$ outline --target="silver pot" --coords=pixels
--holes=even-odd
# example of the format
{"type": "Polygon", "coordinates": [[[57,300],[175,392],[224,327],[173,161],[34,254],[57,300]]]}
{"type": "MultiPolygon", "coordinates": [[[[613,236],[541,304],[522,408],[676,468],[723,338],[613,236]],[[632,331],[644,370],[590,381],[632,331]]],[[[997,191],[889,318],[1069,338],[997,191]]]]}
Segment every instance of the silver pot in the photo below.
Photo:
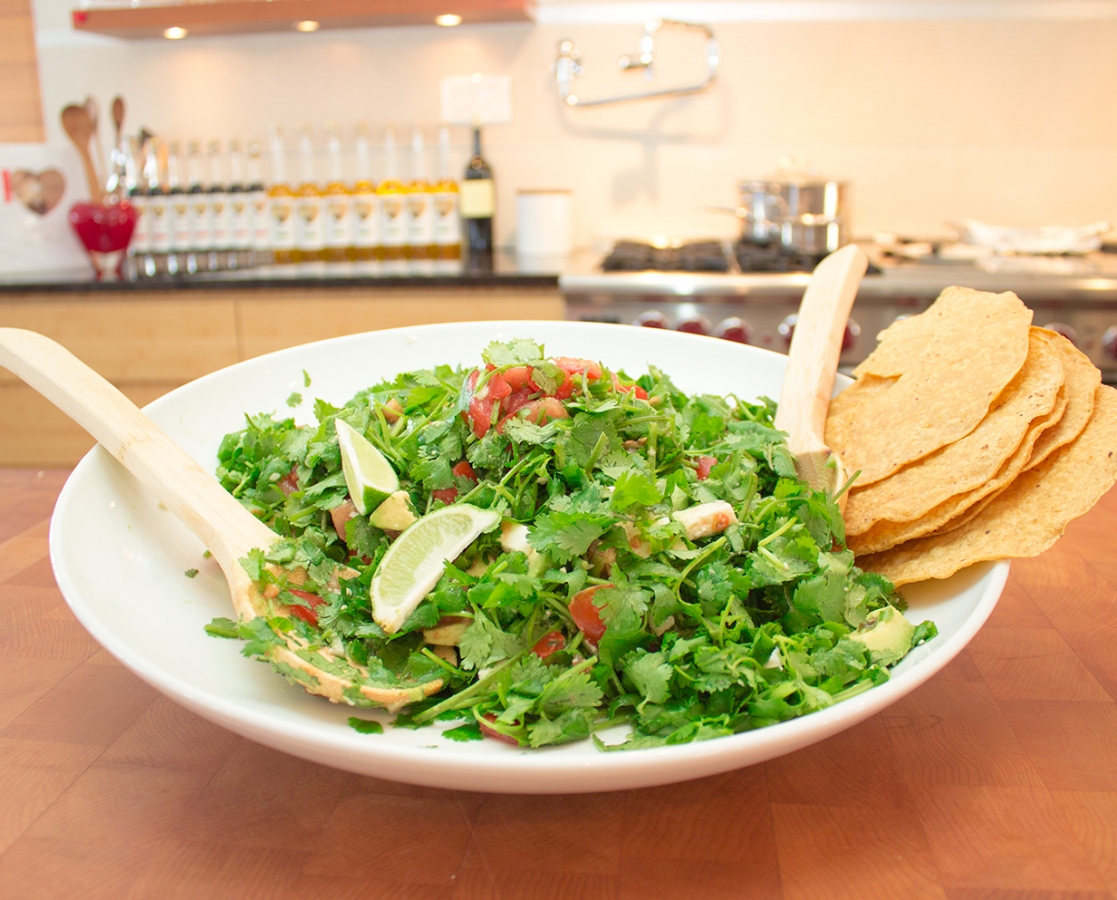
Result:
{"type": "Polygon", "coordinates": [[[832,252],[849,241],[847,200],[848,186],[847,182],[802,179],[745,181],[738,183],[739,199],[737,214],[741,224],[740,239],[745,242],[765,245],[778,244],[787,251],[820,256],[832,252]]]}

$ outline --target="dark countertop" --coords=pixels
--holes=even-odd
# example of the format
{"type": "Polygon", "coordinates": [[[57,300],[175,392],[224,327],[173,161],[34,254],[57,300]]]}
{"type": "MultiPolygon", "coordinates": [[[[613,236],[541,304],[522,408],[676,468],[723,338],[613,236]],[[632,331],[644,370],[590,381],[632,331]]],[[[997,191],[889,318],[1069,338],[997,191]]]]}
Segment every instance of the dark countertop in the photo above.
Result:
{"type": "Polygon", "coordinates": [[[566,259],[524,260],[511,253],[497,253],[490,268],[472,268],[463,261],[425,261],[414,263],[400,262],[397,271],[386,270],[386,264],[375,262],[329,263],[305,263],[270,266],[189,276],[126,279],[118,281],[95,281],[91,269],[61,270],[0,275],[0,294],[143,291],[150,292],[190,290],[342,288],[493,288],[556,288],[566,259]]]}

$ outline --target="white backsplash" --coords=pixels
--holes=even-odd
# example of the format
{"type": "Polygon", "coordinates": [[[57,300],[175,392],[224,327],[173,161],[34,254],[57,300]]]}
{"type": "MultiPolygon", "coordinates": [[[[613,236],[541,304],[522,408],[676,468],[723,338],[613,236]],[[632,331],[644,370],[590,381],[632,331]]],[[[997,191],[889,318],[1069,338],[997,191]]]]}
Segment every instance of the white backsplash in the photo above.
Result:
{"type": "MultiPolygon", "coordinates": [[[[105,110],[117,92],[128,100],[128,129],[144,125],[167,138],[263,138],[268,122],[282,122],[291,137],[298,122],[335,120],[348,129],[363,120],[377,133],[392,121],[406,144],[413,123],[438,124],[440,77],[475,72],[512,75],[513,121],[486,129],[484,149],[498,180],[497,242],[513,242],[516,189],[569,188],[575,192],[575,241],[583,246],[599,238],[732,235],[736,220],[709,208],[734,206],[736,180],[770,175],[780,157],[805,156],[823,176],[851,181],[853,230],[858,236],[883,231],[922,235],[944,234],[949,220],[968,218],[1014,226],[1079,225],[1105,219],[1117,223],[1117,20],[1020,19],[815,22],[728,22],[714,25],[724,58],[718,85],[702,95],[589,110],[563,108],[550,71],[559,39],[573,38],[587,68],[578,93],[597,96],[644,88],[640,75],[617,73],[617,56],[635,49],[642,29],[634,24],[509,25],[352,30],[301,34],[126,42],[67,34],[71,0],[35,0],[41,81],[48,140],[64,140],[57,114],[64,105],[94,93],[105,110]]],[[[699,46],[682,35],[663,39],[661,83],[683,83],[702,69],[699,46]]],[[[468,133],[454,130],[455,175],[468,157],[468,133]]],[[[297,172],[292,140],[287,172],[297,172]]]]}

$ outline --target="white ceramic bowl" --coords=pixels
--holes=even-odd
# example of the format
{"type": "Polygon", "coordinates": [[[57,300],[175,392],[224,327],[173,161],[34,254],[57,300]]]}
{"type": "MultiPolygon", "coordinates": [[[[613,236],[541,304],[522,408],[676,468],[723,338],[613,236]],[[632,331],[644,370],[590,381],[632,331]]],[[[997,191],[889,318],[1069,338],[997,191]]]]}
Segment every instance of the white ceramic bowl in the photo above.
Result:
{"type": "MultiPolygon", "coordinates": [[[[386,728],[383,735],[361,735],[346,724],[353,710],[331,704],[289,685],[264,664],[241,657],[241,642],[209,638],[202,629],[213,617],[231,614],[224,579],[197,540],[99,446],[79,463],[60,495],[50,531],[51,558],[60,588],[78,619],[115,657],[152,686],[198,714],[260,743],[321,763],[359,773],[430,786],[496,792],[555,793],[615,790],[683,781],[757,763],[820,741],[877,713],[935,674],[961,650],[990,614],[1007,578],[1008,563],[977,565],[951,579],[907,588],[912,620],[934,619],[941,634],[900,663],[889,682],[826,710],[768,728],[694,744],[620,753],[601,753],[589,742],[527,752],[492,740],[458,743],[441,737],[437,726],[416,730],[386,728]]],[[[148,414],[205,467],[212,469],[221,436],[242,427],[245,413],[290,412],[285,401],[296,391],[304,396],[295,418],[308,422],[314,397],[340,405],[360,389],[399,372],[446,363],[476,364],[490,340],[529,336],[545,343],[548,354],[594,358],[635,375],[656,364],[688,392],[734,393],[744,399],[778,395],[787,357],[762,350],[699,336],[622,326],[559,322],[494,322],[426,326],[356,335],[285,350],[219,371],[174,391],[147,407],[148,414]]]]}

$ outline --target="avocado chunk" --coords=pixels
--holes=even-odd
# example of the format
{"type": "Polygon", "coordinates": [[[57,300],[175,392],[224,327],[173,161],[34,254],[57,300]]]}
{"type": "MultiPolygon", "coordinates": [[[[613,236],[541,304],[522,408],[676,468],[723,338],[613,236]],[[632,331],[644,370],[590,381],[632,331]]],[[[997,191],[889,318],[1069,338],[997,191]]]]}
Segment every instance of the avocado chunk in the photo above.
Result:
{"type": "Polygon", "coordinates": [[[411,505],[410,497],[407,491],[399,490],[388,496],[371,514],[369,520],[372,525],[381,529],[402,532],[417,520],[411,505]]]}
{"type": "Polygon", "coordinates": [[[887,667],[900,660],[911,649],[915,628],[903,615],[900,611],[891,606],[887,606],[869,613],[865,621],[850,635],[850,639],[863,643],[869,652],[871,662],[887,667]]]}

